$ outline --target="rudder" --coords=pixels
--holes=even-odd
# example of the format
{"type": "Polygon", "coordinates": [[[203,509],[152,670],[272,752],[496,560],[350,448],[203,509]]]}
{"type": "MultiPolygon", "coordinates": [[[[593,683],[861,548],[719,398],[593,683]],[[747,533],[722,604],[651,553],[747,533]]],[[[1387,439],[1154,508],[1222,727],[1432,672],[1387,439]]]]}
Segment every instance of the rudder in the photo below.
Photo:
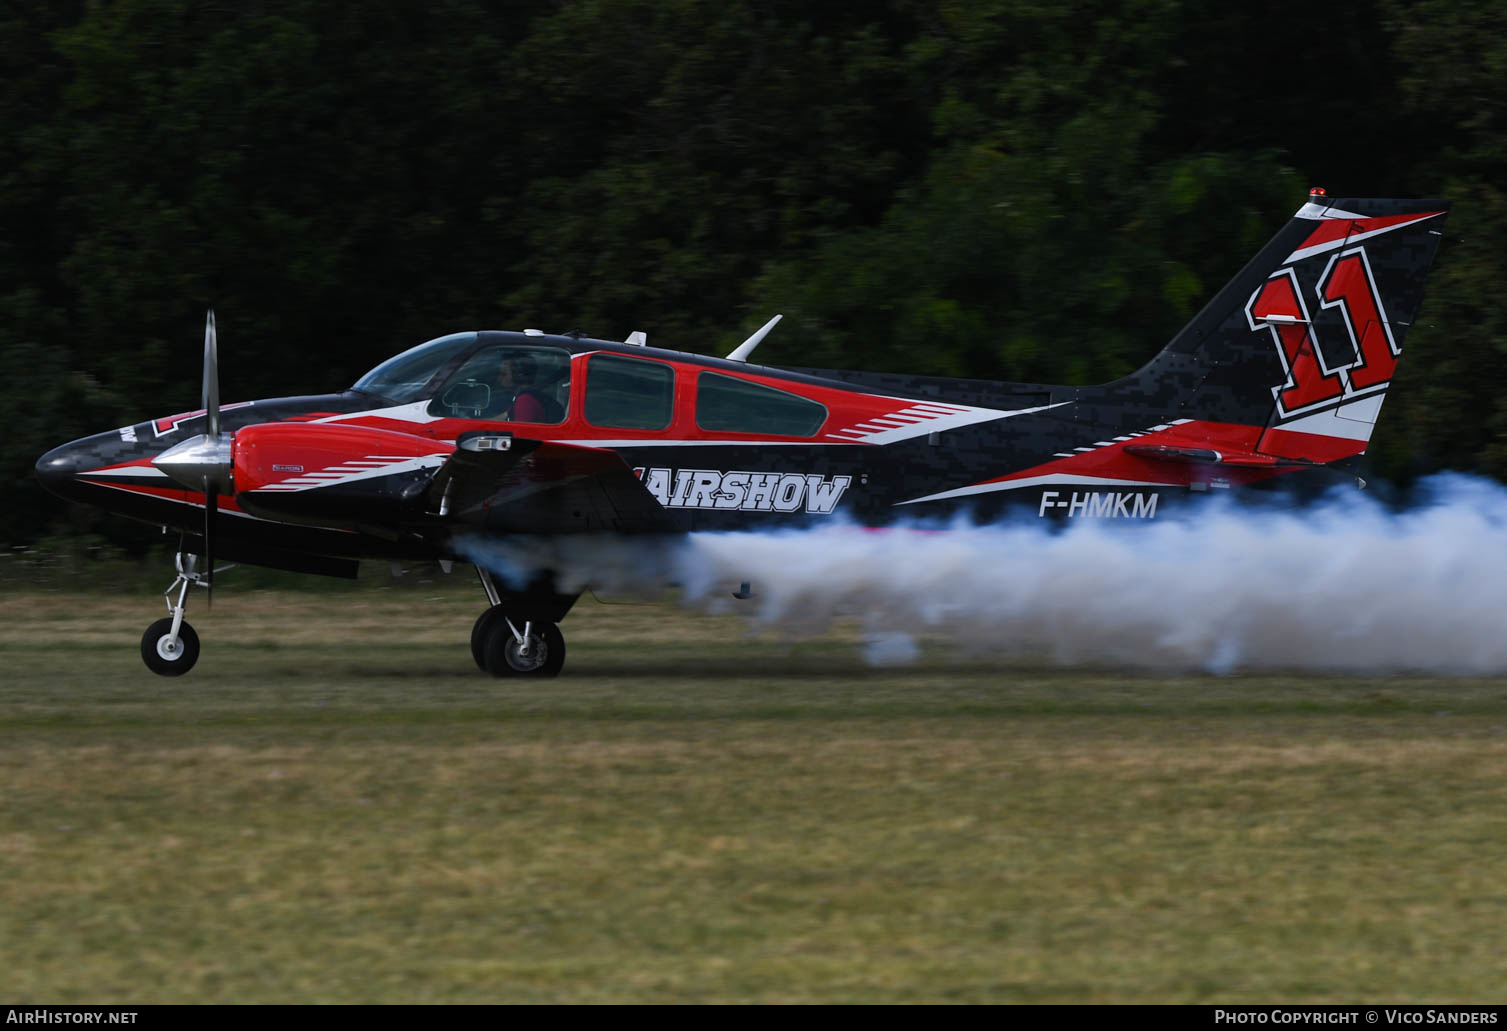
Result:
{"type": "Polygon", "coordinates": [[[1424,282],[1440,242],[1450,203],[1441,200],[1329,199],[1316,191],[1266,246],[1190,322],[1149,365],[1112,388],[1126,389],[1143,399],[1160,396],[1176,419],[1195,425],[1252,427],[1251,452],[1286,460],[1325,463],[1364,453],[1411,325],[1420,309],[1424,282]]]}

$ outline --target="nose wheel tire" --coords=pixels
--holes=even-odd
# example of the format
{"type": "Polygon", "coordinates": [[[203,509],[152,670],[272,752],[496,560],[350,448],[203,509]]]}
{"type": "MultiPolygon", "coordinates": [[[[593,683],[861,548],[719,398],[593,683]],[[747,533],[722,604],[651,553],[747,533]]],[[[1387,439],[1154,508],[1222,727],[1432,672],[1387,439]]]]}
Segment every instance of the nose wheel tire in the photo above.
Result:
{"type": "Polygon", "coordinates": [[[498,677],[513,676],[555,677],[561,672],[565,658],[565,645],[563,635],[555,623],[540,620],[526,621],[515,616],[510,620],[501,616],[492,621],[485,639],[484,653],[486,670],[498,677]],[[515,626],[524,637],[522,642],[514,631],[515,626]]]}
{"type": "Polygon", "coordinates": [[[196,664],[200,651],[200,643],[197,634],[190,624],[185,621],[180,624],[176,641],[172,639],[172,617],[166,617],[151,624],[142,636],[141,651],[144,662],[152,672],[165,676],[178,676],[188,672],[196,664]]]}

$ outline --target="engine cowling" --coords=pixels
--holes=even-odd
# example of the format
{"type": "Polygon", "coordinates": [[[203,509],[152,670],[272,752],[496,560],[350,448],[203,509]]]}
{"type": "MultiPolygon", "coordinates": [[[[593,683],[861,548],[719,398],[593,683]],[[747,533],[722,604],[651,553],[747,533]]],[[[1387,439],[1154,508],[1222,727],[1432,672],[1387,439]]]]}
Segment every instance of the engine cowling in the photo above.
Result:
{"type": "Polygon", "coordinates": [[[247,426],[237,431],[231,450],[237,502],[247,513],[269,519],[332,527],[395,523],[423,516],[424,494],[434,475],[454,451],[454,444],[400,432],[338,424],[283,422],[247,426]]]}

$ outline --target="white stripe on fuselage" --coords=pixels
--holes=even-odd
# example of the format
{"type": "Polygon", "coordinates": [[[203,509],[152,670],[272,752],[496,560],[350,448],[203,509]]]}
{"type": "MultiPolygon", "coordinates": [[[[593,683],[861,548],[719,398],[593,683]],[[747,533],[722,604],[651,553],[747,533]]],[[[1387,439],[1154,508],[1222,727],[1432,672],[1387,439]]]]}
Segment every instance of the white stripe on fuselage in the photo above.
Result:
{"type": "Polygon", "coordinates": [[[168,479],[167,474],[153,466],[125,466],[120,468],[94,470],[76,474],[78,478],[116,477],[150,479],[168,479]]]}
{"type": "Polygon", "coordinates": [[[954,405],[950,406],[912,402],[902,398],[893,398],[896,402],[905,403],[909,406],[886,415],[887,417],[902,418],[910,417],[920,421],[891,427],[877,425],[879,418],[827,432],[827,438],[847,443],[883,445],[986,422],[1044,411],[1072,403],[1067,401],[1015,410],[1002,410],[954,405]]]}
{"type": "Polygon", "coordinates": [[[396,406],[324,417],[309,421],[313,423],[336,423],[371,417],[378,417],[418,424],[425,424],[438,421],[448,417],[430,415],[427,410],[432,400],[427,399],[396,406]]]}
{"type": "MultiPolygon", "coordinates": [[[[339,466],[287,478],[247,493],[253,494],[269,492],[298,492],[399,474],[416,470],[441,466],[450,457],[450,453],[444,452],[392,461],[380,466],[361,469],[353,472],[330,472],[339,466]]],[[[375,459],[383,456],[368,456],[375,459]]]]}
{"type": "Polygon", "coordinates": [[[1117,478],[1103,478],[1082,474],[1049,474],[1038,476],[968,486],[896,503],[897,507],[903,505],[1048,485],[1075,485],[1087,487],[1121,486],[1149,488],[1186,487],[1185,483],[1177,481],[1140,480],[1117,478]]]}

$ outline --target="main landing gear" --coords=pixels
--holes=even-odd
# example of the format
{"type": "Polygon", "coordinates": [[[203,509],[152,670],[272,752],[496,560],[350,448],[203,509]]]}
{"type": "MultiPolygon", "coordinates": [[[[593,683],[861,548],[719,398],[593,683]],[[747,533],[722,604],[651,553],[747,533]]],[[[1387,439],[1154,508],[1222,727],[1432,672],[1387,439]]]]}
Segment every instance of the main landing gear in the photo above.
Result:
{"type": "Polygon", "coordinates": [[[565,659],[565,641],[557,625],[575,601],[575,596],[559,595],[546,588],[522,592],[500,592],[489,572],[478,565],[478,574],[491,606],[476,620],[471,637],[472,654],[479,668],[495,676],[521,676],[554,677],[560,673],[565,659]]]}
{"type": "Polygon", "coordinates": [[[165,676],[180,676],[193,668],[199,656],[200,644],[196,630],[183,618],[190,586],[210,587],[208,578],[198,571],[199,556],[179,552],[175,560],[177,576],[164,593],[170,615],[151,624],[142,636],[141,651],[144,662],[152,672],[165,676]],[[176,605],[171,597],[176,589],[177,593],[176,605]]]}

